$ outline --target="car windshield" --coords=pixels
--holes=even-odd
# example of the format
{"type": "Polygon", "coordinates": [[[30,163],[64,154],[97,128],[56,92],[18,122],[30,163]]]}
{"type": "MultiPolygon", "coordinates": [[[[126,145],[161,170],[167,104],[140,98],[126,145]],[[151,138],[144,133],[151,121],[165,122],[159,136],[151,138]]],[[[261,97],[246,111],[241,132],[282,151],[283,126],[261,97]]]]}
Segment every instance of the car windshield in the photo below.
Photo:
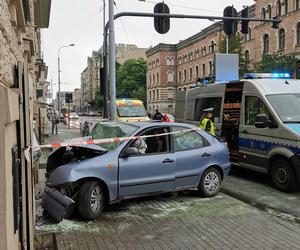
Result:
{"type": "Polygon", "coordinates": [[[127,106],[118,106],[117,108],[118,116],[121,117],[143,117],[147,116],[147,113],[144,107],[145,106],[140,105],[138,106],[131,105],[127,106]]]}
{"type": "MultiPolygon", "coordinates": [[[[139,127],[131,124],[130,124],[114,122],[104,122],[102,123],[97,123],[93,130],[92,129],[91,135],[93,139],[117,138],[120,137],[127,137],[133,134],[138,128],[139,127]]],[[[119,142],[111,142],[113,143],[101,144],[100,146],[108,150],[112,150],[116,148],[121,143],[119,142]]]]}
{"type": "Polygon", "coordinates": [[[299,108],[300,106],[300,93],[290,93],[292,94],[288,94],[268,95],[267,97],[271,104],[282,121],[282,122],[287,123],[300,123],[300,112],[299,108]]]}

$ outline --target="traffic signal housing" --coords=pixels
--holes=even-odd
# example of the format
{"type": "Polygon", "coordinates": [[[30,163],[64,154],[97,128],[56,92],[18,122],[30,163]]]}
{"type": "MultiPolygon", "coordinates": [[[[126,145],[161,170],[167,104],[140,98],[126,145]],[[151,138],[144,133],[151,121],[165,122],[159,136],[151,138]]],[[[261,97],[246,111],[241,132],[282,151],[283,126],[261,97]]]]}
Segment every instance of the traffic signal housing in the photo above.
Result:
{"type": "MultiPolygon", "coordinates": [[[[237,20],[225,20],[227,19],[223,20],[223,30],[225,34],[229,36],[230,35],[234,35],[236,33],[237,29],[237,20]]],[[[237,13],[236,9],[232,6],[228,6],[224,9],[223,14],[223,16],[226,17],[237,17],[237,13]]]]}
{"type": "Polygon", "coordinates": [[[65,102],[68,103],[72,103],[73,102],[72,97],[72,93],[66,93],[65,96],[65,102]]]}
{"type": "MultiPolygon", "coordinates": [[[[279,25],[281,21],[279,22],[272,22],[272,26],[271,27],[275,29],[279,29],[279,25]]],[[[278,16],[272,18],[275,20],[279,18],[279,16],[278,16]]]]}
{"type": "MultiPolygon", "coordinates": [[[[154,26],[156,31],[161,34],[164,34],[168,32],[170,28],[170,18],[168,17],[154,17],[154,26]]],[[[157,3],[154,8],[154,13],[167,14],[171,13],[170,12],[169,7],[163,2],[159,2],[161,3],[157,3]]]]}
{"type": "MultiPolygon", "coordinates": [[[[242,20],[241,23],[241,33],[246,34],[248,34],[249,30],[249,21],[247,20],[242,20]]],[[[249,8],[247,7],[243,9],[241,13],[241,17],[244,18],[249,18],[249,8]]]]}

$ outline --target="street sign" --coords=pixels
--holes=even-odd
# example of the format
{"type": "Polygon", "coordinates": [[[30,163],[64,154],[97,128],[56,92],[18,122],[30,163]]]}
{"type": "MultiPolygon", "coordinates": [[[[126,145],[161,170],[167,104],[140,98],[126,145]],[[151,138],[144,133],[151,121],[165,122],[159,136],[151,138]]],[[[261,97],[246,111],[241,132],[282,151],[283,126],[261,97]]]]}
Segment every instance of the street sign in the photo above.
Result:
{"type": "Polygon", "coordinates": [[[72,103],[73,102],[72,97],[72,93],[66,93],[65,96],[65,102],[68,103],[72,103]]]}

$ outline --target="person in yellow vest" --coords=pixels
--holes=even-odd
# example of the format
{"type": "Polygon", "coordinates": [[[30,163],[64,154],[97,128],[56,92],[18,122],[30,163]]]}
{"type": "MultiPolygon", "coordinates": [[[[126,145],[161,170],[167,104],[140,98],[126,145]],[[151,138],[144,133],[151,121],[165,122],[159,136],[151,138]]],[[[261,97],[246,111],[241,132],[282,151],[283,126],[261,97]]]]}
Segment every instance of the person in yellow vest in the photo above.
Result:
{"type": "Polygon", "coordinates": [[[207,132],[208,132],[213,135],[215,135],[215,126],[212,120],[213,116],[213,108],[208,108],[203,110],[203,114],[200,121],[200,127],[207,132]]]}

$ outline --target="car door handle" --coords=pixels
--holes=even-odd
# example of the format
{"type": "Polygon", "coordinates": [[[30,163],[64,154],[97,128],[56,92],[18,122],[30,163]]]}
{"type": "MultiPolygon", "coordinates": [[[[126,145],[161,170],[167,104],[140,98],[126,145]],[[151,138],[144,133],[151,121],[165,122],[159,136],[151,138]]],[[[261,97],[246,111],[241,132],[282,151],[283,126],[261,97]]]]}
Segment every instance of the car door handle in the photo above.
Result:
{"type": "Polygon", "coordinates": [[[248,131],[247,130],[243,130],[242,133],[248,134],[248,131]]]}
{"type": "Polygon", "coordinates": [[[203,156],[201,157],[207,157],[211,156],[211,154],[205,153],[201,155],[203,156]]]}
{"type": "Polygon", "coordinates": [[[175,161],[173,159],[167,158],[161,162],[164,163],[172,163],[175,161]]]}

